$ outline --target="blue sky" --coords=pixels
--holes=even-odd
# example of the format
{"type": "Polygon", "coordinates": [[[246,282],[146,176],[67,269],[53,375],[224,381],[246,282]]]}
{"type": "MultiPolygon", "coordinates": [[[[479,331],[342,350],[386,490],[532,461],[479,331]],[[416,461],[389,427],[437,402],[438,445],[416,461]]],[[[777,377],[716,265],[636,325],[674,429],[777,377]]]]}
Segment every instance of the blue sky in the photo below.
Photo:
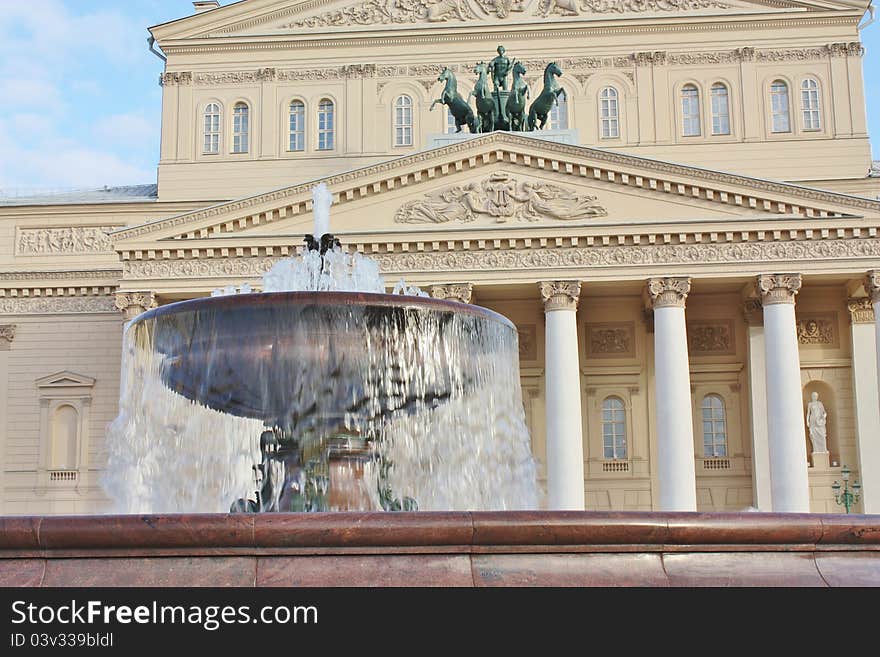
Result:
{"type": "MultiPolygon", "coordinates": [[[[157,81],[164,64],[147,50],[147,27],[193,13],[191,0],[0,0],[0,114],[9,126],[0,132],[0,190],[7,192],[36,188],[94,187],[155,182],[160,130],[161,89],[157,81]]],[[[861,32],[866,51],[864,62],[868,119],[875,160],[880,158],[880,14],[877,22],[861,32]]]]}

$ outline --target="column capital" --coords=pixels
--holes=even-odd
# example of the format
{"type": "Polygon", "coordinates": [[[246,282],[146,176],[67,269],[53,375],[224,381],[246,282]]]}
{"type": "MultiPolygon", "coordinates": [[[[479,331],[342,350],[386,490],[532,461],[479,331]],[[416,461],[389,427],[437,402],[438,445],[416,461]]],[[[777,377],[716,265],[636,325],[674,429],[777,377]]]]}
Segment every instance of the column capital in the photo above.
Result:
{"type": "Polygon", "coordinates": [[[866,275],[864,282],[865,290],[873,303],[880,302],[880,270],[869,270],[866,275]]]}
{"type": "Polygon", "coordinates": [[[472,298],[473,288],[473,283],[459,283],[455,284],[451,283],[449,284],[440,284],[431,286],[431,296],[438,299],[454,301],[465,303],[470,303],[472,298]]]}
{"type": "Polygon", "coordinates": [[[15,337],[16,325],[12,324],[6,324],[4,325],[0,325],[0,350],[9,350],[15,337]]]}
{"type": "Polygon", "coordinates": [[[663,278],[649,278],[646,283],[646,288],[650,307],[654,309],[666,307],[685,307],[685,303],[691,287],[691,279],[688,277],[667,277],[663,278]]]}
{"type": "Polygon", "coordinates": [[[763,323],[763,306],[760,298],[756,297],[747,297],[743,302],[742,310],[744,319],[747,325],[752,326],[761,326],[763,323]]]}
{"type": "Polygon", "coordinates": [[[847,300],[847,307],[850,313],[851,321],[853,324],[868,323],[873,324],[875,321],[875,316],[872,299],[869,297],[858,297],[856,298],[851,298],[847,300]]]}
{"type": "Polygon", "coordinates": [[[158,306],[155,293],[151,291],[132,291],[128,292],[117,292],[115,300],[116,308],[123,312],[124,321],[129,321],[147,310],[158,306]]]}
{"type": "Polygon", "coordinates": [[[794,304],[795,296],[802,286],[802,275],[797,273],[787,273],[783,274],[761,274],[756,277],[756,289],[764,306],[783,303],[794,304]]]}
{"type": "Polygon", "coordinates": [[[577,310],[581,286],[581,281],[543,281],[539,283],[540,292],[545,308],[545,312],[557,310],[577,310]]]}

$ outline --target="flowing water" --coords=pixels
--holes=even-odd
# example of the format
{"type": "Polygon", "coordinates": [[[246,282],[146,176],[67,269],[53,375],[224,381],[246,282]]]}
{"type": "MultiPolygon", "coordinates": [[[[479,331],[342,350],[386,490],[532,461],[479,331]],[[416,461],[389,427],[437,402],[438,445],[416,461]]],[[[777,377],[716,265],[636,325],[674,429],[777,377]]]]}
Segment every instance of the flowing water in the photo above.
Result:
{"type": "Polygon", "coordinates": [[[480,307],[432,299],[401,281],[389,296],[374,260],[336,248],[280,261],[265,275],[261,294],[231,287],[215,291],[212,297],[166,305],[138,316],[125,328],[119,414],[108,430],[108,466],[102,483],[120,513],[263,511],[390,510],[496,510],[537,508],[536,470],[521,399],[516,328],[504,317],[480,307]]]}

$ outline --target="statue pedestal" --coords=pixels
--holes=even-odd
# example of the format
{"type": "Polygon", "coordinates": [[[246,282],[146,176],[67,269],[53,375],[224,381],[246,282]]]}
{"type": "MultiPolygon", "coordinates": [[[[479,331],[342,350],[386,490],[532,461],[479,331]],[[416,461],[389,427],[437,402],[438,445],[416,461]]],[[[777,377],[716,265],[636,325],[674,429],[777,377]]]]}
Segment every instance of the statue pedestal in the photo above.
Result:
{"type": "MultiPolygon", "coordinates": [[[[534,138],[534,139],[574,145],[579,145],[578,131],[574,129],[556,130],[538,130],[531,132],[514,132],[510,133],[518,136],[534,138]]],[[[465,127],[462,132],[458,133],[444,134],[428,134],[426,138],[426,146],[428,149],[437,148],[468,140],[469,139],[479,137],[484,135],[469,133],[465,127]]]]}
{"type": "Polygon", "coordinates": [[[826,470],[830,469],[830,453],[826,451],[824,452],[812,452],[811,457],[812,463],[812,467],[817,470],[826,470]]]}

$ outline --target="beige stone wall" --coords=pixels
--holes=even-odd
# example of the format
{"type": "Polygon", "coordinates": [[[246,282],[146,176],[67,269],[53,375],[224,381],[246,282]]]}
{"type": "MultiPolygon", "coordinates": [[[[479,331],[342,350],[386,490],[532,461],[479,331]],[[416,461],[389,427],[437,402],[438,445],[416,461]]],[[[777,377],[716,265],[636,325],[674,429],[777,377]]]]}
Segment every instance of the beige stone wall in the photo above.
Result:
{"type": "Polygon", "coordinates": [[[122,320],[117,312],[97,314],[90,313],[47,316],[43,314],[4,316],[4,323],[8,321],[16,325],[15,337],[8,351],[4,352],[5,370],[0,372],[4,380],[8,413],[0,424],[0,462],[4,472],[0,511],[11,514],[92,513],[107,507],[96,478],[105,465],[104,438],[106,425],[117,416],[121,351],[122,320]],[[75,399],[69,390],[40,390],[37,380],[64,370],[94,379],[94,385],[88,389],[88,421],[79,439],[84,443],[77,481],[47,481],[45,477],[47,443],[50,439],[41,412],[41,394],[58,395],[58,400],[75,399]]]}

